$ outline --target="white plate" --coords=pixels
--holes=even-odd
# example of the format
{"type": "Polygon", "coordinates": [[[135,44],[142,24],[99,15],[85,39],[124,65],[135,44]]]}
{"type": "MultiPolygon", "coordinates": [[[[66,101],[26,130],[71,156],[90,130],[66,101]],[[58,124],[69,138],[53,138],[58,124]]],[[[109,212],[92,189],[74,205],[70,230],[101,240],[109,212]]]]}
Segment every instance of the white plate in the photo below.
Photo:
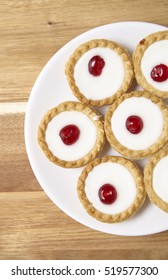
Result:
{"type": "MultiPolygon", "coordinates": [[[[87,32],[75,38],[67,44],[52,57],[43,69],[37,79],[33,87],[28,103],[25,121],[25,140],[27,151],[31,166],[38,181],[46,193],[55,204],[67,214],[77,221],[93,229],[112,234],[133,236],[140,235],[145,235],[164,231],[168,229],[168,215],[155,206],[146,201],[139,213],[129,220],[118,224],[107,224],[99,222],[87,214],[79,201],[76,190],[77,180],[81,172],[82,168],[74,169],[66,169],[56,166],[47,159],[38,145],[37,140],[37,132],[40,121],[46,111],[62,102],[66,100],[76,100],[69,87],[64,72],[64,66],[70,55],[79,44],[94,38],[104,38],[116,41],[128,49],[131,54],[136,45],[142,38],[150,33],[167,29],[166,27],[154,24],[143,22],[120,22],[98,27],[87,32]]],[[[106,147],[103,154],[117,154],[110,149],[106,147]]],[[[131,89],[137,89],[136,85],[131,89]]],[[[102,108],[102,113],[106,108],[102,108]]],[[[143,161],[138,164],[143,165],[143,161]]]]}

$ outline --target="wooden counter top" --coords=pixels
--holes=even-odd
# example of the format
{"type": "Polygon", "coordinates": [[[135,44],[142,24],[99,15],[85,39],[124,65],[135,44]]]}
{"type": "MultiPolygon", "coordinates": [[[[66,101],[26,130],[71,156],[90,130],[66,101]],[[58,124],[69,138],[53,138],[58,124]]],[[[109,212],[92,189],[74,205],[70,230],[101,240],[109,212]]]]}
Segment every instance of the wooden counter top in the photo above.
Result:
{"type": "Polygon", "coordinates": [[[128,1],[116,0],[112,1],[66,0],[17,0],[0,0],[0,259],[168,259],[168,231],[152,235],[136,237],[126,237],[111,235],[95,231],[80,224],[69,217],[55,206],[46,195],[36,180],[27,158],[24,142],[24,117],[27,103],[31,89],[40,71],[53,54],[59,50],[63,45],[78,35],[92,28],[113,22],[126,21],[145,21],[168,26],[168,4],[167,0],[159,1],[128,1]]]}

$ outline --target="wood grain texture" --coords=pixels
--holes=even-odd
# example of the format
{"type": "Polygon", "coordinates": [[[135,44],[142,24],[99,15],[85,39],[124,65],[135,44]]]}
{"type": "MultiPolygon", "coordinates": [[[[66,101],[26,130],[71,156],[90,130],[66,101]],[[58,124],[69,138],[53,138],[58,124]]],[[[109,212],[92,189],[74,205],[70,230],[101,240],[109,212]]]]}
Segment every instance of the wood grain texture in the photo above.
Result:
{"type": "Polygon", "coordinates": [[[142,237],[124,237],[106,234],[91,230],[70,218],[57,208],[48,198],[45,193],[36,191],[34,192],[0,193],[1,217],[1,223],[0,234],[1,238],[0,249],[0,258],[28,259],[26,258],[34,259],[38,258],[43,259],[51,259],[55,258],[60,259],[64,258],[69,259],[86,259],[90,258],[97,259],[142,259],[146,258],[150,259],[161,258],[163,259],[168,257],[167,231],[159,234],[142,237]]]}
{"type": "Polygon", "coordinates": [[[32,86],[39,72],[54,53],[70,40],[76,36],[90,29],[101,25],[119,21],[130,21],[128,20],[153,22],[167,26],[168,22],[167,18],[168,6],[168,0],[159,1],[155,0],[146,2],[145,0],[138,1],[108,0],[103,1],[101,0],[94,1],[86,0],[77,1],[71,0],[17,0],[0,0],[0,31],[1,37],[0,42],[0,101],[27,101],[32,86]]]}
{"type": "Polygon", "coordinates": [[[168,232],[146,236],[136,237],[125,237],[106,234],[92,230],[76,222],[65,214],[54,205],[42,190],[33,173],[27,158],[24,140],[24,119],[27,101],[32,87],[40,71],[53,54],[71,39],[80,34],[94,27],[114,22],[134,20],[151,22],[168,26],[168,4],[167,0],[163,0],[159,2],[155,0],[146,2],[145,0],[139,1],[108,0],[104,1],[100,0],[95,1],[83,0],[17,0],[0,0],[0,259],[168,259],[168,232]]]}
{"type": "MultiPolygon", "coordinates": [[[[29,164],[26,152],[24,141],[24,113],[18,113],[20,107],[18,104],[18,110],[15,107],[16,113],[9,113],[8,110],[12,108],[6,109],[3,103],[3,112],[7,111],[8,113],[4,113],[0,112],[0,129],[1,133],[0,134],[0,192],[11,192],[33,190],[39,190],[41,189],[34,176],[29,164]]],[[[0,108],[2,107],[0,103],[0,108]]]]}

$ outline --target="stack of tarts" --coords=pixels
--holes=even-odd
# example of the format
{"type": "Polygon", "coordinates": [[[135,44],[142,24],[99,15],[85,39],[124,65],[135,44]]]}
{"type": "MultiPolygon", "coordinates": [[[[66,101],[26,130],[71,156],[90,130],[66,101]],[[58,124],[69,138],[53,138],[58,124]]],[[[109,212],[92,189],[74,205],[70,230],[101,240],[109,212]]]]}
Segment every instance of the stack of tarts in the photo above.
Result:
{"type": "Polygon", "coordinates": [[[115,42],[103,39],[94,39],[79,46],[70,57],[65,68],[65,73],[70,87],[78,102],[67,101],[62,103],[46,112],[39,126],[38,135],[38,143],[49,160],[55,164],[65,168],[75,168],[84,166],[77,183],[77,193],[82,205],[89,215],[102,222],[109,223],[115,223],[125,221],[137,213],[143,204],[147,194],[151,202],[168,213],[168,108],[164,100],[168,95],[168,30],[151,34],[139,42],[131,58],[127,50],[115,42]],[[106,141],[112,148],[119,153],[119,156],[108,156],[100,157],[100,153],[106,141]],[[133,160],[149,158],[143,174],[133,160]],[[104,119],[95,109],[90,107],[108,105],[104,119]],[[143,91],[129,91],[133,81],[134,76],[143,91]]]}

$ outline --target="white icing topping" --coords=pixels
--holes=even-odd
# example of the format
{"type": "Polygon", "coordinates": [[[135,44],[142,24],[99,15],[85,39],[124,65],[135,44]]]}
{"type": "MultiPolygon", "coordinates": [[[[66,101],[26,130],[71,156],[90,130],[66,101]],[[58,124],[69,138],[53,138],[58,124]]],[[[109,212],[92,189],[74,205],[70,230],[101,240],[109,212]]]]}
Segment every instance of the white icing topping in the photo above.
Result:
{"type": "Polygon", "coordinates": [[[168,66],[168,40],[160,40],[162,41],[158,41],[149,46],[144,53],[144,54],[141,61],[141,70],[147,81],[150,84],[157,89],[163,91],[168,91],[168,78],[166,81],[162,82],[157,82],[152,79],[150,75],[151,72],[154,67],[161,64],[166,64],[164,65],[168,66]]]}
{"type": "Polygon", "coordinates": [[[133,176],[129,170],[121,164],[109,162],[105,162],[98,165],[93,168],[93,169],[88,175],[85,182],[85,191],[87,196],[89,200],[97,210],[107,214],[116,214],[121,212],[127,209],[134,201],[137,193],[135,180],[133,176]],[[113,204],[106,205],[101,202],[99,198],[98,193],[100,187],[107,183],[108,183],[114,186],[117,192],[117,198],[113,204]]]}
{"type": "Polygon", "coordinates": [[[124,65],[122,60],[120,56],[116,52],[109,48],[97,47],[86,52],[82,56],[78,61],[75,66],[74,72],[75,82],[78,87],[80,91],[86,98],[94,100],[100,100],[111,96],[118,91],[122,84],[124,79],[124,65]],[[105,62],[105,65],[100,76],[96,76],[96,77],[89,73],[88,66],[90,59],[98,54],[105,62]]]}
{"type": "Polygon", "coordinates": [[[153,144],[158,140],[162,133],[164,124],[164,119],[163,114],[160,108],[154,103],[150,100],[144,97],[130,97],[132,98],[125,99],[115,110],[111,120],[111,128],[115,136],[120,143],[124,146],[130,149],[137,150],[141,150],[149,148],[153,144]],[[138,134],[133,134],[128,131],[125,125],[127,118],[133,115],[139,116],[143,120],[143,127],[142,131],[138,134]]]}
{"type": "Polygon", "coordinates": [[[97,136],[97,129],[95,125],[89,117],[83,113],[82,112],[74,111],[66,111],[57,115],[50,121],[46,130],[46,141],[50,150],[51,150],[54,155],[60,159],[68,161],[72,161],[77,160],[87,155],[92,149],[95,145],[97,136]],[[65,145],[61,139],[59,135],[61,129],[67,125],[68,125],[71,124],[75,125],[79,128],[80,132],[80,136],[79,138],[74,144],[70,145],[65,145]]]}
{"type": "Polygon", "coordinates": [[[158,196],[163,200],[167,202],[168,202],[168,156],[166,156],[160,160],[156,165],[153,171],[153,188],[158,196]]]}

